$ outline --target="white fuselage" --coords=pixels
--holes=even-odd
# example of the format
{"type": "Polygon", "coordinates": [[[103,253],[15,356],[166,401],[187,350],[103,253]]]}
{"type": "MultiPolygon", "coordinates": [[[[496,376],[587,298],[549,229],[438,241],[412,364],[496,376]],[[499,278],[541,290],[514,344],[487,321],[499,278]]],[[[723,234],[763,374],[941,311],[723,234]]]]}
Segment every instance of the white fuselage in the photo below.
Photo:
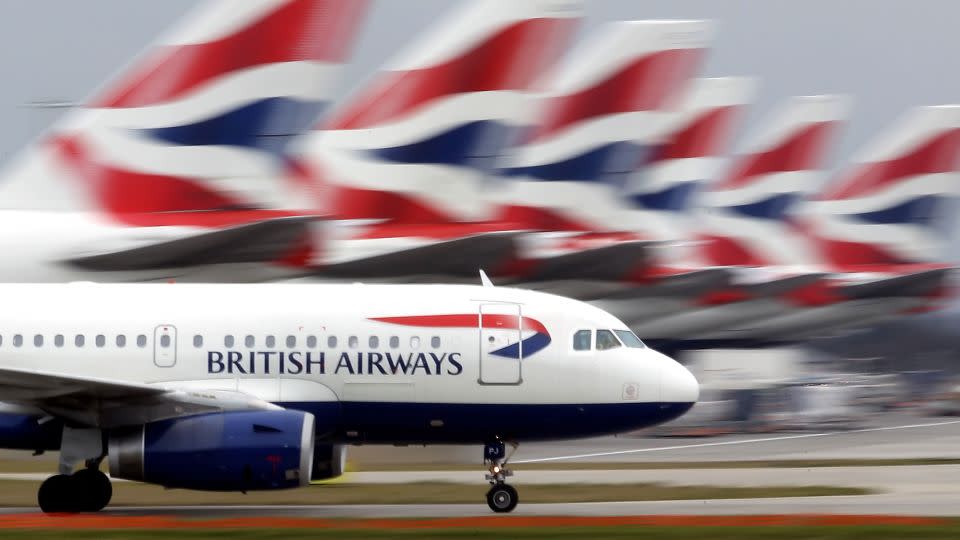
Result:
{"type": "Polygon", "coordinates": [[[0,316],[0,367],[148,384],[184,390],[237,390],[259,399],[315,413],[319,430],[333,439],[392,442],[482,441],[494,436],[518,440],[578,437],[636,429],[675,418],[691,407],[699,395],[696,381],[681,365],[654,350],[620,345],[610,349],[574,350],[574,333],[583,330],[627,330],[621,321],[590,305],[560,297],[518,289],[457,285],[365,285],[273,284],[249,285],[135,284],[60,284],[0,285],[5,307],[0,316]]]}

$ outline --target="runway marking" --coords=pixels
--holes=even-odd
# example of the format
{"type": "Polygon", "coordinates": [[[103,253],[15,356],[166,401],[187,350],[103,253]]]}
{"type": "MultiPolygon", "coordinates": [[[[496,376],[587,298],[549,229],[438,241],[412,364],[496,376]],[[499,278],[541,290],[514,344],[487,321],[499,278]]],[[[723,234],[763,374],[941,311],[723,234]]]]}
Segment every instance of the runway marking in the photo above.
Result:
{"type": "Polygon", "coordinates": [[[624,450],[573,455],[517,460],[511,462],[517,464],[546,462],[620,455],[642,453],[711,447],[737,445],[778,441],[848,435],[848,434],[900,430],[960,424],[959,420],[932,423],[857,429],[839,432],[828,432],[763,438],[682,445],[624,450]]]}

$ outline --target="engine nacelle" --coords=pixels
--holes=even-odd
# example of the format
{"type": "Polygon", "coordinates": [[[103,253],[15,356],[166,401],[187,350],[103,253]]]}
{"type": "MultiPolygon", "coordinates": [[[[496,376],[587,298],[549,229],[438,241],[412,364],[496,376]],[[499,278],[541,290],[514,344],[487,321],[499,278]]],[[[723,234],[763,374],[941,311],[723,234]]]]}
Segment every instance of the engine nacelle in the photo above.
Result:
{"type": "Polygon", "coordinates": [[[108,442],[110,472],[114,477],[157,484],[167,487],[214,491],[242,491],[292,488],[309,484],[314,456],[314,415],[300,411],[278,410],[272,411],[228,412],[177,418],[111,431],[108,442]]]}
{"type": "Polygon", "coordinates": [[[340,476],[345,473],[346,459],[346,446],[342,445],[321,444],[315,446],[313,457],[312,471],[311,480],[323,480],[333,478],[340,476]]]}

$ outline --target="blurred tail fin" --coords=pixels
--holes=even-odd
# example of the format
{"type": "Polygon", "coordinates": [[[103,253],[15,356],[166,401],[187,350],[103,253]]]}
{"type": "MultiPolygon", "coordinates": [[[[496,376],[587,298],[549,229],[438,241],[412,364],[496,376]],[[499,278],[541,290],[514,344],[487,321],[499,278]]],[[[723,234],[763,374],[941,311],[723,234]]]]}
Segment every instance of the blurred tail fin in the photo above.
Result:
{"type": "Polygon", "coordinates": [[[701,255],[706,264],[759,266],[809,263],[809,248],[802,237],[794,231],[790,221],[794,205],[820,184],[819,176],[830,141],[847,114],[847,98],[840,96],[807,96],[791,98],[746,145],[747,151],[735,158],[728,172],[704,191],[699,199],[703,227],[701,255]]]}
{"type": "Polygon", "coordinates": [[[517,119],[523,117],[528,107],[528,93],[565,50],[579,16],[576,2],[493,0],[476,0],[442,20],[379,73],[314,132],[297,151],[298,156],[316,168],[332,188],[331,215],[343,219],[384,219],[399,222],[448,222],[476,218],[479,184],[515,131],[517,119]]]}
{"type": "Polygon", "coordinates": [[[365,8],[366,0],[219,0],[209,2],[152,46],[117,77],[59,123],[15,164],[0,185],[0,204],[27,209],[58,207],[102,210],[115,219],[140,223],[139,215],[181,213],[168,219],[173,224],[190,224],[189,212],[281,205],[278,189],[251,189],[251,179],[274,178],[281,166],[280,155],[290,138],[305,130],[332,96],[332,84],[340,65],[345,61],[365,8]],[[74,182],[65,186],[65,176],[74,182]]]}
{"type": "Polygon", "coordinates": [[[869,145],[843,174],[812,201],[803,216],[803,222],[828,268],[847,271],[869,270],[905,264],[940,262],[945,256],[945,236],[940,227],[947,212],[960,191],[958,172],[958,155],[960,151],[960,105],[917,107],[904,114],[885,134],[869,145]]]}
{"type": "Polygon", "coordinates": [[[510,180],[502,197],[500,218],[543,229],[620,229],[609,220],[610,208],[602,202],[604,193],[623,187],[626,177],[643,165],[663,135],[690,78],[700,63],[713,28],[708,21],[628,21],[609,25],[566,63],[548,85],[549,94],[542,102],[539,122],[521,146],[516,148],[500,172],[510,180]],[[584,197],[590,197],[591,205],[583,205],[584,197]]]}

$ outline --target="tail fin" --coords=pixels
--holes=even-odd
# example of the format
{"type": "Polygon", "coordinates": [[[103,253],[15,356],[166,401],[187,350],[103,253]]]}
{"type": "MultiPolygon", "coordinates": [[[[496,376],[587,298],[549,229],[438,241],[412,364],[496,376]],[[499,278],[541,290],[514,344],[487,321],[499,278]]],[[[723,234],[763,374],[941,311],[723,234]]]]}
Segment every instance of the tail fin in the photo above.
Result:
{"type": "Polygon", "coordinates": [[[540,122],[504,165],[501,173],[509,179],[501,199],[501,219],[545,229],[620,230],[618,225],[610,222],[609,192],[624,185],[626,177],[641,166],[661,137],[685,87],[700,62],[714,25],[706,21],[631,21],[610,24],[565,64],[548,86],[549,94],[541,104],[540,122]],[[590,205],[582,204],[586,197],[592,201],[590,205]]]}
{"type": "Polygon", "coordinates": [[[791,211],[795,204],[819,185],[819,176],[831,138],[847,113],[847,99],[841,96],[809,96],[791,98],[746,145],[749,150],[735,159],[728,172],[701,194],[699,201],[703,229],[700,254],[705,264],[755,266],[809,264],[809,247],[791,224],[791,211]]]}
{"type": "Polygon", "coordinates": [[[728,151],[734,126],[742,108],[752,100],[755,83],[753,79],[741,77],[697,79],[691,84],[671,131],[649,156],[644,168],[630,176],[623,194],[635,210],[628,213],[629,229],[643,232],[659,240],[686,240],[692,234],[689,211],[694,194],[702,183],[716,176],[722,159],[728,151]]]}
{"type": "Polygon", "coordinates": [[[331,214],[342,219],[383,218],[399,222],[445,222],[475,219],[479,183],[515,130],[511,123],[523,117],[529,97],[525,94],[565,50],[579,16],[574,2],[495,0],[476,0],[449,15],[373,78],[372,82],[346,102],[298,148],[298,155],[320,171],[332,189],[331,214]]]}
{"type": "Polygon", "coordinates": [[[304,131],[331,97],[333,77],[346,58],[365,8],[365,0],[220,0],[209,2],[151,47],[79,109],[72,112],[13,166],[0,186],[0,204],[29,209],[57,207],[78,209],[73,197],[83,196],[87,202],[79,208],[102,210],[115,219],[142,225],[145,217],[165,213],[172,224],[191,224],[186,212],[269,206],[282,202],[250,189],[251,179],[274,178],[280,169],[280,155],[290,137],[304,131]],[[75,181],[67,187],[65,177],[75,181]]]}
{"type": "Polygon", "coordinates": [[[940,262],[944,256],[945,238],[939,227],[944,213],[960,191],[958,172],[960,149],[960,105],[917,107],[904,114],[888,132],[866,148],[846,171],[811,202],[803,217],[807,230],[829,268],[844,271],[876,270],[904,264],[940,262]]]}

